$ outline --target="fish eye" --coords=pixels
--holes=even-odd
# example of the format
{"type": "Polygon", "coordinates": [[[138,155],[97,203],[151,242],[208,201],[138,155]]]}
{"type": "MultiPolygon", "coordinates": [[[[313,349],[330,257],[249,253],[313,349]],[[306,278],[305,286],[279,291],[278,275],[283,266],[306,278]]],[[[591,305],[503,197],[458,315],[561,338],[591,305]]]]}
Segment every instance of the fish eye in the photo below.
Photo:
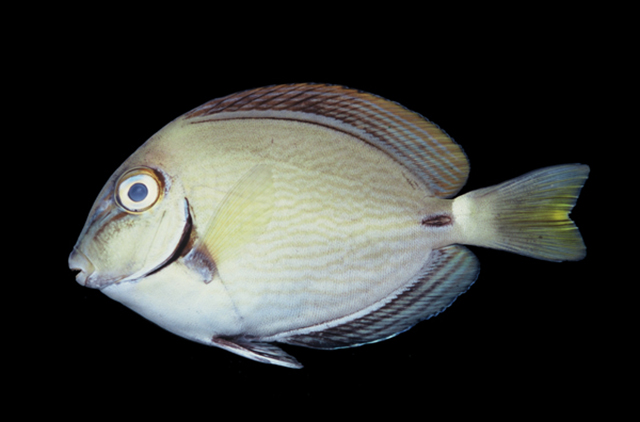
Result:
{"type": "Polygon", "coordinates": [[[161,181],[155,173],[148,169],[139,168],[141,169],[135,169],[124,174],[117,183],[116,197],[118,204],[128,212],[137,213],[145,211],[152,207],[160,198],[162,193],[162,185],[161,181]]]}

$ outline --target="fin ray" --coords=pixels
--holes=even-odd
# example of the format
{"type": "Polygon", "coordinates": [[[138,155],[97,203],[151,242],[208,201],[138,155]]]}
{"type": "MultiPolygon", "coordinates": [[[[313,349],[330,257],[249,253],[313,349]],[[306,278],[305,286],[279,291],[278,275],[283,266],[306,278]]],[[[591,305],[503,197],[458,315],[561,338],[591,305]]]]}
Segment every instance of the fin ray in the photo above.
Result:
{"type": "Polygon", "coordinates": [[[437,315],[451,305],[459,295],[467,291],[476,279],[479,272],[479,264],[477,258],[466,247],[454,245],[432,251],[431,256],[413,282],[402,290],[394,293],[380,303],[373,305],[356,316],[352,315],[331,323],[330,327],[309,327],[306,333],[285,333],[285,338],[276,340],[288,344],[323,349],[331,349],[353,347],[384,340],[406,331],[419,322],[437,315]]]}
{"type": "Polygon", "coordinates": [[[258,362],[271,364],[291,368],[298,369],[303,367],[295,358],[285,352],[280,348],[272,344],[257,342],[244,341],[235,339],[231,340],[222,338],[214,337],[211,342],[216,346],[233,353],[258,362]]]}
{"type": "Polygon", "coordinates": [[[578,228],[569,216],[575,204],[589,173],[589,166],[580,164],[568,164],[539,169],[498,185],[473,191],[454,199],[454,217],[463,227],[467,238],[460,239],[461,243],[467,243],[511,252],[535,258],[553,261],[578,260],[585,258],[586,249],[578,228]]]}
{"type": "Polygon", "coordinates": [[[468,161],[461,147],[436,125],[419,114],[409,110],[399,104],[368,93],[334,85],[308,84],[291,84],[264,87],[246,91],[213,100],[185,114],[183,118],[193,123],[240,118],[262,118],[289,119],[326,126],[351,134],[383,151],[402,164],[423,181],[431,192],[438,197],[452,197],[460,190],[466,181],[469,171],[468,161]]]}
{"type": "Polygon", "coordinates": [[[200,254],[208,257],[213,260],[216,268],[220,269],[226,260],[234,257],[240,252],[242,247],[256,239],[265,230],[271,219],[275,202],[275,194],[271,166],[261,164],[256,166],[239,180],[236,184],[226,195],[206,227],[201,237],[194,248],[200,254]]]}

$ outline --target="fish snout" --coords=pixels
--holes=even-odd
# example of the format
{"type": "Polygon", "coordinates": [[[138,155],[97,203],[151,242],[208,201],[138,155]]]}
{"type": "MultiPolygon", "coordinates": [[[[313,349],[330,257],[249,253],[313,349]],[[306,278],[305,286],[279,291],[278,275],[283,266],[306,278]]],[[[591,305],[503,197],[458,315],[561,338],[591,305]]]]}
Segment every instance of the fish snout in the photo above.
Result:
{"type": "Polygon", "coordinates": [[[75,248],[74,248],[69,257],[69,266],[71,270],[79,271],[76,276],[76,281],[81,285],[95,288],[99,287],[94,281],[92,284],[91,275],[95,272],[95,267],[88,257],[82,252],[75,248]]]}

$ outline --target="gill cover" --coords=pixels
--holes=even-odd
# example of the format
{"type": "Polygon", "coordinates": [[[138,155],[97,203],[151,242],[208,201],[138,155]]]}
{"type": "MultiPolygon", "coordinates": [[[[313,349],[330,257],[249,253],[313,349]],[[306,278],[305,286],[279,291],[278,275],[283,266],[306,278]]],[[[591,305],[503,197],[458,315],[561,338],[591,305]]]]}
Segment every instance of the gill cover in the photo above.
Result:
{"type": "Polygon", "coordinates": [[[101,288],[122,281],[138,279],[160,268],[168,262],[177,251],[183,237],[189,230],[188,206],[182,186],[161,170],[148,167],[139,166],[128,170],[116,172],[106,184],[95,203],[70,259],[81,272],[78,276],[78,281],[88,287],[101,288]]]}

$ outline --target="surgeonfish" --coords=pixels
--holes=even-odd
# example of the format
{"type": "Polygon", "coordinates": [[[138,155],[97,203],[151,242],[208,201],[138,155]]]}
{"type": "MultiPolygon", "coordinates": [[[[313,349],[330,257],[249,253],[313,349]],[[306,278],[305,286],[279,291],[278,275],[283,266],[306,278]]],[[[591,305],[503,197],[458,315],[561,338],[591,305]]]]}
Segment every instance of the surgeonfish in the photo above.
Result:
{"type": "Polygon", "coordinates": [[[468,178],[469,163],[461,147],[432,122],[398,104],[375,95],[338,86],[314,84],[289,84],[253,89],[211,101],[173,120],[147,141],[116,170],[98,196],[69,259],[70,268],[78,271],[76,281],[85,287],[95,288],[169,331],[190,340],[217,347],[257,361],[295,368],[303,366],[274,343],[325,349],[352,347],[387,339],[446,309],[475,282],[479,271],[478,259],[465,245],[488,247],[550,261],[581,260],[587,253],[581,235],[569,216],[589,172],[588,165],[568,164],[539,169],[493,187],[472,191],[456,197],[468,178]]]}

